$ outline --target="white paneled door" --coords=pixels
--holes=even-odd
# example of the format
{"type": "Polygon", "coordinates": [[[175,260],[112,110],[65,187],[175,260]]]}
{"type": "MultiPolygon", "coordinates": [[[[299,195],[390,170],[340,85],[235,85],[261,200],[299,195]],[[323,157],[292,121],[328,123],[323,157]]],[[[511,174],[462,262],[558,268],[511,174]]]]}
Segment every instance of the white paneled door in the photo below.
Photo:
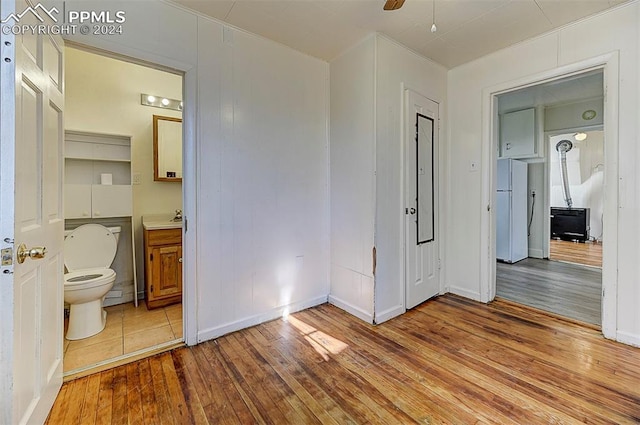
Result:
{"type": "MultiPolygon", "coordinates": [[[[0,379],[0,424],[38,424],[44,422],[62,384],[63,300],[63,262],[62,249],[64,222],[62,197],[63,159],[63,43],[61,37],[45,34],[35,34],[24,27],[17,36],[3,30],[0,38],[2,56],[0,77],[1,87],[0,120],[0,241],[3,251],[0,279],[0,356],[2,375],[0,379]]],[[[24,0],[4,1],[0,2],[0,10],[3,20],[15,13],[20,25],[48,25],[54,23],[40,20],[45,14],[41,5],[28,5],[24,0]]],[[[16,22],[11,18],[3,27],[12,25],[16,22]]]]}
{"type": "Polygon", "coordinates": [[[405,90],[405,199],[405,308],[412,308],[439,293],[439,257],[437,224],[438,198],[438,145],[439,125],[438,104],[411,90],[405,90]]]}

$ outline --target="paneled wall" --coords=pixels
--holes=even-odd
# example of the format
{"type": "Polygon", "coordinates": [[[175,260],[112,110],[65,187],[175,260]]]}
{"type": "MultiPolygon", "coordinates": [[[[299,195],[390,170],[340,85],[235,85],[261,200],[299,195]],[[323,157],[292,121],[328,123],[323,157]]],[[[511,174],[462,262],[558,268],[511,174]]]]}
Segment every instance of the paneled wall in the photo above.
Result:
{"type": "MultiPolygon", "coordinates": [[[[411,89],[439,103],[444,116],[446,95],[446,69],[410,51],[404,47],[380,35],[373,35],[331,62],[331,248],[331,302],[367,321],[380,323],[405,312],[404,287],[404,188],[403,184],[404,138],[403,102],[405,89],[411,89]],[[373,266],[373,246],[376,250],[376,270],[374,279],[373,266]]],[[[446,140],[446,134],[442,132],[439,140],[446,140]]],[[[436,229],[438,244],[441,238],[436,229]]]]}
{"type": "Polygon", "coordinates": [[[374,313],[374,285],[372,252],[374,244],[375,202],[375,37],[370,37],[331,62],[331,169],[330,173],[331,213],[331,302],[372,324],[374,313]]]}
{"type": "Polygon", "coordinates": [[[328,186],[328,65],[267,40],[239,31],[232,30],[210,20],[199,19],[198,39],[203,41],[198,53],[199,72],[198,101],[198,255],[198,315],[200,339],[210,338],[281,314],[285,311],[325,302],[329,291],[328,268],[329,257],[328,186]]]}

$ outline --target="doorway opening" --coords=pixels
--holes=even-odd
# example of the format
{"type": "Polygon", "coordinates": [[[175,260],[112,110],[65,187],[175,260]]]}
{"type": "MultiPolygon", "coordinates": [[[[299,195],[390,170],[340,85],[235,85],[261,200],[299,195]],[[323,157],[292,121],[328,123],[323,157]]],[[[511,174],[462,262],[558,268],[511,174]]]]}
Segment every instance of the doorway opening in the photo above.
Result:
{"type": "Polygon", "coordinates": [[[65,76],[66,86],[65,107],[65,230],[69,232],[85,224],[92,223],[119,230],[116,255],[110,267],[117,273],[114,285],[105,296],[103,306],[107,313],[105,329],[94,335],[72,340],[65,338],[63,348],[65,377],[78,376],[110,365],[149,355],[183,343],[182,274],[182,229],[181,214],[183,198],[182,173],[182,125],[183,75],[178,72],[113,56],[106,56],[73,44],[65,48],[65,76]],[[83,187],[88,187],[89,200],[82,198],[83,187]],[[162,237],[152,232],[159,229],[162,237]]]}
{"type": "Polygon", "coordinates": [[[495,226],[496,238],[496,295],[517,302],[598,327],[602,325],[602,252],[604,209],[603,203],[604,179],[604,73],[600,68],[497,95],[498,142],[495,226]]]}
{"type": "Polygon", "coordinates": [[[573,132],[548,136],[550,157],[549,166],[549,193],[551,213],[551,226],[548,256],[550,260],[559,261],[601,268],[602,262],[604,184],[604,131],[600,125],[597,129],[581,128],[573,132]],[[561,151],[556,150],[556,146],[561,146],[561,151]]]}

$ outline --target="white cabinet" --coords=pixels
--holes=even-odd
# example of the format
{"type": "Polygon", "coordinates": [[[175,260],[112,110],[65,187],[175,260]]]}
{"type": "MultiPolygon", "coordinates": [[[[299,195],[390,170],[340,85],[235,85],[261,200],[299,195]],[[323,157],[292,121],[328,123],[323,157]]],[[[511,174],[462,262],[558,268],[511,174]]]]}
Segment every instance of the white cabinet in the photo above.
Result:
{"type": "Polygon", "coordinates": [[[499,157],[504,158],[529,158],[538,156],[536,138],[536,113],[534,108],[506,113],[500,115],[500,148],[499,157]]]}
{"type": "Polygon", "coordinates": [[[70,131],[65,131],[65,219],[86,218],[125,217],[132,215],[131,156],[131,142],[129,137],[70,131]],[[111,184],[102,184],[106,176],[110,176],[111,184]]]}

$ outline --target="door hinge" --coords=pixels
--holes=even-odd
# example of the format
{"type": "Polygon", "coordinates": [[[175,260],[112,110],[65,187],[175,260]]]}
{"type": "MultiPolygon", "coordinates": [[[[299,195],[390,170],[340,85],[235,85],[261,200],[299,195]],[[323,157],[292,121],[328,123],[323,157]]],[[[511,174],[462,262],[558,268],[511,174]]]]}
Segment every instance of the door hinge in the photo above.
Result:
{"type": "Polygon", "coordinates": [[[1,250],[1,266],[9,266],[13,265],[13,248],[5,248],[1,250]]]}
{"type": "Polygon", "coordinates": [[[442,266],[441,260],[439,257],[437,261],[437,266],[438,270],[441,270],[442,266]]]}
{"type": "Polygon", "coordinates": [[[150,261],[153,261],[153,254],[150,254],[150,261]]]}
{"type": "Polygon", "coordinates": [[[188,221],[186,217],[185,217],[183,221],[184,221],[184,232],[186,233],[188,230],[188,221]]]}

